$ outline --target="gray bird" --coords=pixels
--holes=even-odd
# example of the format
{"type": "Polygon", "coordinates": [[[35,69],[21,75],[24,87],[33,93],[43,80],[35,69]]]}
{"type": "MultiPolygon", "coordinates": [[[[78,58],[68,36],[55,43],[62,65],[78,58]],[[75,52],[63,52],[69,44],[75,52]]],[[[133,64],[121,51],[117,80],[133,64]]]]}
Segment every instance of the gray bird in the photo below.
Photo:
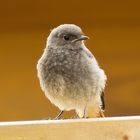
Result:
{"type": "Polygon", "coordinates": [[[99,66],[95,58],[91,52],[87,48],[84,43],[84,40],[88,39],[88,37],[84,35],[80,27],[73,24],[63,24],[53,29],[47,39],[46,47],[43,54],[39,60],[37,66],[38,77],[40,82],[41,87],[47,97],[51,102],[53,104],[58,107],[61,111],[56,118],[59,118],[64,111],[75,110],[77,114],[80,118],[95,117],[104,117],[104,91],[106,80],[106,76],[103,70],[99,66]]]}

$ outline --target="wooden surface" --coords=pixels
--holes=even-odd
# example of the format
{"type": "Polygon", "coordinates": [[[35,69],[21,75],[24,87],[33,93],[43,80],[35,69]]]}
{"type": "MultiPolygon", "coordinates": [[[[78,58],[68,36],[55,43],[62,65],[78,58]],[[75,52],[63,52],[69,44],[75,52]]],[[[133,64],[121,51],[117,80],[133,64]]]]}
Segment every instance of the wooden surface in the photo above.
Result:
{"type": "Polygon", "coordinates": [[[29,121],[9,122],[4,122],[0,123],[0,140],[139,140],[140,138],[140,117],[136,116],[138,117],[121,117],[107,118],[87,119],[66,120],[55,120],[29,121]]]}

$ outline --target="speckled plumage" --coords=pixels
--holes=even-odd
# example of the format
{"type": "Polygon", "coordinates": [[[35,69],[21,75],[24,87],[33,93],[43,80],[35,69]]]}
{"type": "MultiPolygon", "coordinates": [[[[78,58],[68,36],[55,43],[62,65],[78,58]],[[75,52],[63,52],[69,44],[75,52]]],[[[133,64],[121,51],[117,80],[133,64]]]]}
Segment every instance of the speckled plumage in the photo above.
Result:
{"type": "Polygon", "coordinates": [[[99,68],[98,64],[91,52],[87,49],[82,40],[74,42],[78,37],[79,39],[82,34],[83,36],[82,30],[78,26],[71,24],[66,24],[56,27],[58,28],[53,29],[48,38],[46,47],[42,56],[39,60],[37,66],[38,75],[40,82],[41,87],[48,99],[61,110],[67,111],[74,109],[80,117],[95,117],[100,116],[100,111],[102,111],[101,107],[102,105],[101,95],[105,87],[106,77],[103,70],[99,68]],[[67,34],[70,37],[69,40],[64,40],[63,36],[67,34]]]}

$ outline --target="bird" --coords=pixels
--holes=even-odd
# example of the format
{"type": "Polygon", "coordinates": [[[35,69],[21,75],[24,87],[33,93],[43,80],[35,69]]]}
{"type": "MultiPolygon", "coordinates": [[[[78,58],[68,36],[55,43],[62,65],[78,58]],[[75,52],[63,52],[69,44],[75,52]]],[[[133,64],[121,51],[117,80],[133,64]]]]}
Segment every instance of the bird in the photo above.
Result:
{"type": "Polygon", "coordinates": [[[45,95],[50,101],[53,104],[60,109],[60,113],[56,117],[56,119],[59,119],[65,110],[66,111],[75,110],[76,114],[79,118],[89,118],[104,117],[105,106],[104,97],[104,92],[106,84],[107,77],[103,69],[101,69],[96,59],[92,53],[85,45],[85,40],[89,39],[89,37],[85,35],[80,27],[74,24],[62,24],[52,29],[47,39],[46,46],[43,53],[41,57],[37,63],[37,73],[39,80],[41,88],[45,94],[45,95]]]}

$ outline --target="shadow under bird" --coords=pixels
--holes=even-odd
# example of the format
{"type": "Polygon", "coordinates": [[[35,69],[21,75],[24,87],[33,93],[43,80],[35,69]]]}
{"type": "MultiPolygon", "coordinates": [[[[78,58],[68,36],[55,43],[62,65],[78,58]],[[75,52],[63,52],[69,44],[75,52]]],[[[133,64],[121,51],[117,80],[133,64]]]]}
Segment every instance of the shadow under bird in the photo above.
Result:
{"type": "Polygon", "coordinates": [[[106,80],[106,76],[103,70],[99,66],[94,56],[88,49],[84,44],[84,40],[88,39],[88,37],[84,35],[80,27],[73,24],[63,24],[53,29],[47,39],[46,47],[43,54],[39,60],[37,66],[38,77],[40,82],[41,87],[47,97],[51,102],[53,104],[58,107],[61,111],[56,118],[59,118],[64,111],[75,110],[77,114],[80,118],[95,117],[103,117],[104,115],[105,104],[104,103],[104,91],[106,80]]]}

